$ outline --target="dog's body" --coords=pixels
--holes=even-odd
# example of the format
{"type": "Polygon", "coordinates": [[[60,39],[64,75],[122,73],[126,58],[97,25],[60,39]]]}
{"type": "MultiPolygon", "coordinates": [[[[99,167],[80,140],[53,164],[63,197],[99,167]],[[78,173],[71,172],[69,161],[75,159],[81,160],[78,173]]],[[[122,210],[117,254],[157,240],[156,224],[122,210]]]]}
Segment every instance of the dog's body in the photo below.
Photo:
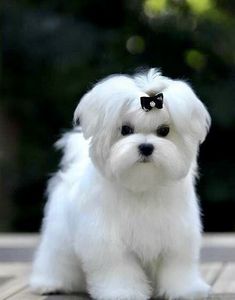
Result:
{"type": "Polygon", "coordinates": [[[209,288],[200,277],[198,267],[201,233],[201,227],[197,197],[194,189],[197,166],[196,161],[199,143],[203,141],[209,128],[210,119],[206,110],[188,85],[182,82],[170,80],[152,69],[147,73],[133,78],[121,75],[111,77],[99,83],[83,97],[75,113],[75,118],[80,118],[83,134],[77,130],[67,133],[56,145],[64,150],[60,171],[51,179],[48,189],[49,198],[43,223],[42,238],[35,260],[31,284],[33,290],[40,293],[57,292],[89,292],[93,298],[103,300],[146,300],[153,296],[162,295],[172,299],[182,297],[189,299],[207,295],[209,288]],[[164,98],[162,110],[155,108],[147,112],[141,109],[139,97],[162,91],[164,98]]]}

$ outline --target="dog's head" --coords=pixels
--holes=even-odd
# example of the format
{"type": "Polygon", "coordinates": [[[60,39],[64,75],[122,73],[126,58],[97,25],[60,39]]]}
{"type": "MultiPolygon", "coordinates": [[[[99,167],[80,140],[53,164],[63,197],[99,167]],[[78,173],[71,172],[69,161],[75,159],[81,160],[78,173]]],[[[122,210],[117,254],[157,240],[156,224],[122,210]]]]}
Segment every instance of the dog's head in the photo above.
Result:
{"type": "MultiPolygon", "coordinates": [[[[169,181],[179,180],[194,171],[199,144],[204,141],[210,125],[210,117],[205,107],[187,83],[177,80],[172,80],[163,76],[155,69],[151,69],[146,73],[138,74],[132,77],[121,75],[113,75],[99,82],[82,98],[75,112],[74,118],[80,120],[85,139],[90,139],[90,156],[93,162],[106,177],[117,181],[131,189],[142,191],[147,190],[152,186],[169,181]],[[162,92],[163,104],[160,108],[154,107],[147,112],[141,106],[141,97],[151,97],[162,92]]],[[[153,107],[155,103],[150,103],[153,107]]]]}

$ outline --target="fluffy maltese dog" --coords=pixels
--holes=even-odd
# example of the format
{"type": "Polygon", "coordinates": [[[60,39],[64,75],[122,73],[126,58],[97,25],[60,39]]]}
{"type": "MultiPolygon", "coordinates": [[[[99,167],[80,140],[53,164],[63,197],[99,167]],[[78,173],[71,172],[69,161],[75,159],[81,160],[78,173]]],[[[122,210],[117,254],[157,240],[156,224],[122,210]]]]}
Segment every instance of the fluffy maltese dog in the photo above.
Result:
{"type": "Polygon", "coordinates": [[[195,192],[195,183],[197,175],[197,159],[199,147],[206,137],[210,124],[210,117],[205,107],[187,83],[165,77],[156,68],[133,76],[121,75],[112,75],[99,82],[88,92],[84,95],[75,111],[74,121],[79,119],[81,126],[65,134],[56,144],[57,148],[63,149],[64,153],[59,170],[50,181],[48,187],[48,201],[46,205],[42,229],[42,237],[35,259],[31,281],[31,289],[36,293],[71,292],[88,292],[92,298],[100,300],[144,300],[160,296],[169,299],[195,299],[207,296],[209,287],[200,276],[199,267],[199,254],[202,228],[197,196],[195,192]]]}

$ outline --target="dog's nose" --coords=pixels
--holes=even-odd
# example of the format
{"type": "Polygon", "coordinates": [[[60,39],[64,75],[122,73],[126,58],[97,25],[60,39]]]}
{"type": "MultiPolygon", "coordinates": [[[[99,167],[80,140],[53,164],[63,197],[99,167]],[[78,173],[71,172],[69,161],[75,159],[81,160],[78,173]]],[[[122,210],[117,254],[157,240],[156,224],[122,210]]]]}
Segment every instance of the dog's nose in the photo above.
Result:
{"type": "Polygon", "coordinates": [[[138,146],[140,154],[144,155],[145,156],[150,156],[152,153],[154,149],[154,146],[152,144],[148,143],[145,143],[141,144],[138,146]]]}

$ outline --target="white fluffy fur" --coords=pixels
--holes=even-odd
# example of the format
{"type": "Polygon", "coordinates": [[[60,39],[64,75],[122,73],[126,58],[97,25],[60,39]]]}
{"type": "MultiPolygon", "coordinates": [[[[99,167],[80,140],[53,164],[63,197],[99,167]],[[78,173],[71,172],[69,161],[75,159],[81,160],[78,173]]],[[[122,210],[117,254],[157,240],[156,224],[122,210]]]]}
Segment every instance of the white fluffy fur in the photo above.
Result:
{"type": "Polygon", "coordinates": [[[146,73],[138,74],[134,77],[115,75],[107,78],[95,85],[81,100],[75,112],[75,119],[80,118],[83,135],[77,129],[66,134],[57,143],[57,147],[65,150],[60,169],[49,182],[47,203],[43,222],[41,243],[36,254],[31,281],[32,290],[39,293],[45,293],[58,291],[67,292],[87,292],[96,300],[145,300],[158,295],[171,299],[193,299],[208,295],[209,287],[201,278],[198,269],[201,234],[200,212],[194,186],[197,169],[197,156],[199,144],[204,141],[210,125],[210,117],[204,106],[187,83],[162,76],[157,70],[151,69],[146,73]],[[144,112],[140,105],[140,97],[159,92],[164,94],[164,109],[153,109],[149,112],[144,112]],[[149,162],[142,164],[138,148],[141,143],[152,143],[155,149],[149,162]],[[170,134],[164,138],[156,136],[156,129],[163,124],[170,125],[170,134]],[[134,134],[121,136],[121,124],[131,124],[135,130],[134,134]]]}

